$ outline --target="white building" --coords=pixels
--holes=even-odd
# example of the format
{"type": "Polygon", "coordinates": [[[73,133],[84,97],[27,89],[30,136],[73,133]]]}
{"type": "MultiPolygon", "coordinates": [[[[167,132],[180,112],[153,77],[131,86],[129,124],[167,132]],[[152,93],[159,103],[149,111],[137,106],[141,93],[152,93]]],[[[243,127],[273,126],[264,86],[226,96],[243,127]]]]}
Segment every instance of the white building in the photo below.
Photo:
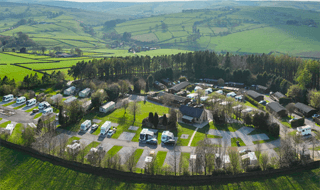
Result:
{"type": "Polygon", "coordinates": [[[307,126],[297,127],[297,131],[296,134],[299,135],[304,135],[302,136],[307,135],[311,135],[311,128],[308,124],[307,126]]]}
{"type": "Polygon", "coordinates": [[[11,135],[15,127],[13,124],[8,124],[5,129],[6,132],[11,135]]]}
{"type": "Polygon", "coordinates": [[[80,97],[84,98],[88,96],[90,92],[90,88],[87,88],[85,89],[80,92],[79,93],[79,97],[80,97]]]}
{"type": "Polygon", "coordinates": [[[115,109],[115,102],[111,101],[109,102],[108,102],[105,104],[101,106],[100,105],[99,111],[103,113],[107,113],[115,109]]]}
{"type": "Polygon", "coordinates": [[[64,90],[64,95],[70,95],[74,93],[76,89],[76,87],[72,86],[68,88],[69,89],[64,90]]]}
{"type": "Polygon", "coordinates": [[[257,158],[255,154],[255,152],[248,152],[250,153],[241,156],[242,161],[243,160],[249,158],[250,160],[250,165],[256,165],[258,163],[257,158]]]}

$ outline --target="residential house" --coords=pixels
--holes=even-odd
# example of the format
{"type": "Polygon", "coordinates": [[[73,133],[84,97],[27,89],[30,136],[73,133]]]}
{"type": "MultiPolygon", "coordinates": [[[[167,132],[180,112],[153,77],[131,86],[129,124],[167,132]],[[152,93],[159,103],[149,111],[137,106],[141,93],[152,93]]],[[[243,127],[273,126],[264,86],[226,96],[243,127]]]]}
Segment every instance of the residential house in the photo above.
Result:
{"type": "Polygon", "coordinates": [[[275,92],[277,93],[273,93],[271,96],[277,100],[278,102],[280,98],[286,98],[286,96],[280,92],[275,92]]]}
{"type": "Polygon", "coordinates": [[[170,93],[174,93],[172,94],[176,93],[185,88],[189,85],[190,85],[190,82],[186,81],[182,82],[181,83],[174,86],[168,89],[169,94],[170,93]]]}
{"type": "Polygon", "coordinates": [[[183,122],[190,123],[196,123],[200,124],[206,121],[207,121],[207,114],[205,110],[203,109],[195,108],[183,105],[181,105],[179,109],[183,116],[182,119],[183,122]]]}
{"type": "Polygon", "coordinates": [[[277,102],[271,102],[266,104],[266,109],[270,112],[275,115],[277,115],[281,117],[286,117],[287,115],[287,110],[281,105],[277,102]]]}
{"type": "Polygon", "coordinates": [[[255,91],[251,90],[249,90],[248,92],[247,90],[247,95],[255,100],[259,102],[259,101],[264,100],[264,95],[261,94],[255,91]]]}
{"type": "Polygon", "coordinates": [[[306,117],[310,117],[318,112],[313,108],[302,103],[299,102],[295,104],[296,111],[300,112],[302,114],[306,117]]]}

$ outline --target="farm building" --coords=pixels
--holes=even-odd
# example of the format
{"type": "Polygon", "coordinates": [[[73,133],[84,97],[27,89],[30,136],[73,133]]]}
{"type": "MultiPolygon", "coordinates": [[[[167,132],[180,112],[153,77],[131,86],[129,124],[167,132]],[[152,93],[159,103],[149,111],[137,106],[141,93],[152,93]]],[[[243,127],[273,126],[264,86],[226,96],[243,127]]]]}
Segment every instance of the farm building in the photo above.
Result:
{"type": "Polygon", "coordinates": [[[90,93],[90,88],[87,88],[79,92],[79,97],[83,98],[88,96],[90,93]]]}
{"type": "Polygon", "coordinates": [[[269,92],[268,88],[264,86],[260,85],[256,85],[256,91],[260,93],[265,94],[269,92]]]}
{"type": "Polygon", "coordinates": [[[271,96],[277,100],[278,102],[280,98],[285,98],[286,96],[280,92],[275,92],[277,93],[273,93],[271,96]]]}
{"type": "Polygon", "coordinates": [[[181,105],[179,109],[183,116],[182,119],[183,122],[190,123],[196,123],[200,124],[206,121],[207,121],[207,114],[205,110],[203,109],[195,108],[183,105],[181,105]]]}
{"type": "MultiPolygon", "coordinates": [[[[217,85],[218,84],[218,80],[214,79],[209,79],[205,78],[204,80],[203,78],[203,81],[208,83],[217,85]]],[[[200,79],[200,81],[201,81],[201,80],[200,79]]]]}
{"type": "Polygon", "coordinates": [[[261,94],[255,91],[251,90],[249,90],[248,92],[247,90],[247,95],[254,99],[255,100],[259,102],[259,101],[264,100],[264,96],[261,94]]]}
{"type": "Polygon", "coordinates": [[[185,104],[189,102],[190,101],[192,100],[189,98],[176,95],[168,94],[170,93],[159,93],[158,96],[161,100],[161,97],[170,97],[172,99],[172,103],[182,105],[180,104],[185,104]]]}
{"type": "Polygon", "coordinates": [[[299,102],[295,104],[296,111],[300,112],[302,114],[306,117],[311,117],[312,115],[317,113],[317,111],[311,107],[299,102]]]}
{"type": "Polygon", "coordinates": [[[68,88],[69,89],[64,90],[64,95],[70,95],[74,93],[76,89],[76,87],[72,86],[68,88]]]}
{"type": "Polygon", "coordinates": [[[70,103],[74,101],[77,100],[77,98],[73,96],[74,97],[71,97],[64,101],[65,104],[67,105],[72,104],[70,103]]]}
{"type": "Polygon", "coordinates": [[[115,102],[111,101],[109,102],[108,102],[105,104],[101,106],[100,105],[99,111],[103,113],[107,113],[115,109],[115,102]]]}
{"type": "Polygon", "coordinates": [[[190,85],[190,82],[186,81],[185,82],[181,82],[181,83],[174,86],[170,88],[169,88],[168,92],[171,93],[176,93],[185,88],[189,85],[190,85]]]}
{"type": "Polygon", "coordinates": [[[281,117],[286,117],[287,115],[287,110],[281,105],[277,102],[269,102],[271,103],[267,103],[266,108],[267,110],[273,114],[278,115],[281,117]]]}

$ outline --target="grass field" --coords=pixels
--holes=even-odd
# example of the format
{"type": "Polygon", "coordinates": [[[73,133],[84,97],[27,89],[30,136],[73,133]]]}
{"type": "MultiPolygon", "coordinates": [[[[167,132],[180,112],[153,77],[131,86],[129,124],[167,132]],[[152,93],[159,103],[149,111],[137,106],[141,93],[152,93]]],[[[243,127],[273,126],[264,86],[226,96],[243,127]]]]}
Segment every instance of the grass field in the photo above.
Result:
{"type": "Polygon", "coordinates": [[[163,165],[167,154],[167,152],[165,151],[158,151],[156,155],[156,156],[155,160],[156,158],[156,163],[160,169],[163,165]]]}
{"type": "MultiPolygon", "coordinates": [[[[308,170],[287,175],[281,176],[266,176],[266,177],[256,181],[250,180],[232,183],[223,183],[204,186],[192,186],[186,187],[149,184],[144,184],[127,181],[121,181],[118,179],[112,179],[100,177],[94,175],[88,174],[54,165],[49,162],[45,162],[20,152],[0,146],[0,153],[1,157],[0,162],[0,185],[2,189],[68,189],[72,190],[73,189],[79,190],[86,189],[125,189],[170,189],[174,190],[191,189],[252,189],[272,189],[276,190],[281,189],[311,189],[315,190],[320,189],[319,185],[320,169],[308,170]],[[20,175],[26,173],[29,175],[20,175]]],[[[184,154],[184,158],[189,156],[184,154]]]]}
{"type": "Polygon", "coordinates": [[[121,146],[116,146],[116,145],[112,147],[107,153],[108,156],[112,157],[118,153],[123,147],[121,146]]]}
{"type": "Polygon", "coordinates": [[[233,147],[237,147],[237,143],[235,142],[239,141],[241,147],[242,146],[246,146],[246,145],[242,140],[241,138],[231,138],[231,146],[233,147]]]}

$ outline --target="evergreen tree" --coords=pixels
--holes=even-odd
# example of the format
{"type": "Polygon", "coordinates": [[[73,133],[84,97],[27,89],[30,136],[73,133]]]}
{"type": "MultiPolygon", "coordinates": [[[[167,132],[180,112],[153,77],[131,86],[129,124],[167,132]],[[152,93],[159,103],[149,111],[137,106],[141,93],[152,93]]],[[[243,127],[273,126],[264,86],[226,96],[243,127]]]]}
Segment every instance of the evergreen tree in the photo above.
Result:
{"type": "Polygon", "coordinates": [[[153,123],[153,113],[151,112],[149,112],[149,115],[148,119],[150,123],[153,123]]]}
{"type": "Polygon", "coordinates": [[[165,113],[163,116],[163,119],[162,123],[165,127],[167,124],[167,118],[165,113]]]}
{"type": "Polygon", "coordinates": [[[153,123],[155,127],[156,129],[157,127],[159,122],[159,118],[157,113],[156,112],[153,118],[153,123]]]}

